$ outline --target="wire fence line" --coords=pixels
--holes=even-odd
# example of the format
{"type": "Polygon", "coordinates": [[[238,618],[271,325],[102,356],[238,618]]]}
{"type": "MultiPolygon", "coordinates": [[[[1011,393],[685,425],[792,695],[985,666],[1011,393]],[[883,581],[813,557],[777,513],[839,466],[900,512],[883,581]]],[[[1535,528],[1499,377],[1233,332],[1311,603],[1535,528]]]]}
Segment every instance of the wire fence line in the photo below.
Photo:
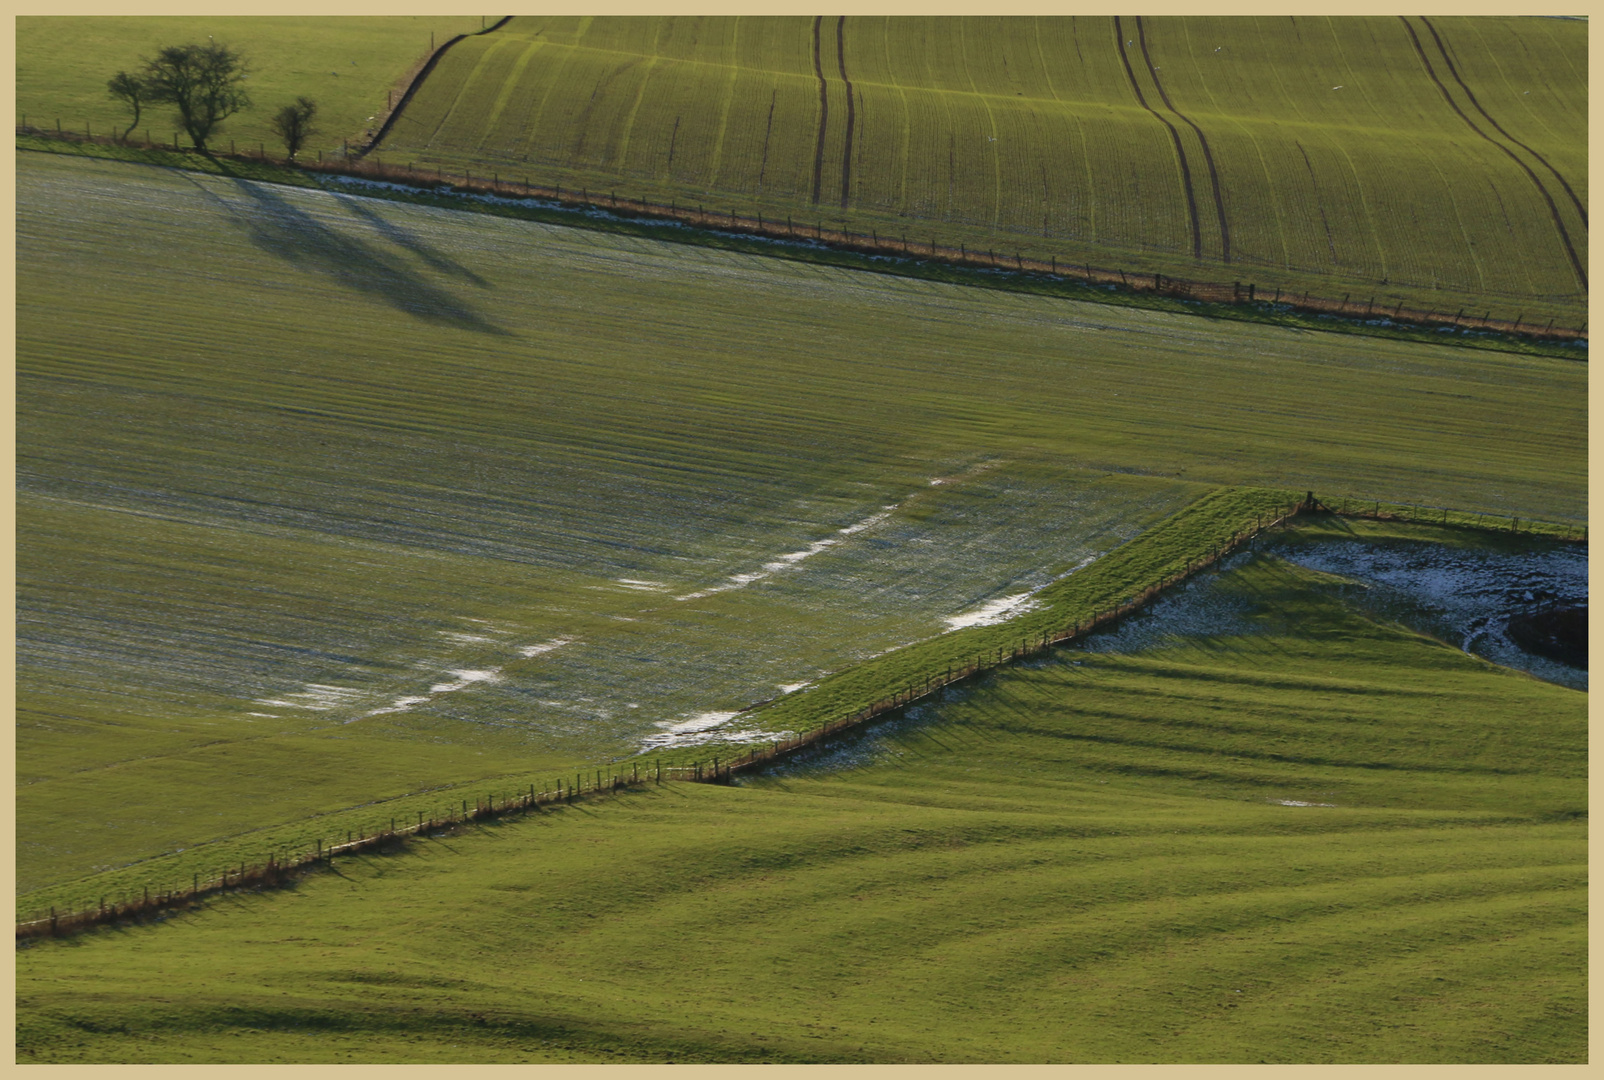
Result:
{"type": "Polygon", "coordinates": [[[255,864],[247,861],[204,880],[195,872],[187,890],[181,882],[145,887],[141,893],[60,910],[54,907],[16,925],[17,942],[62,936],[96,926],[189,908],[209,896],[227,891],[281,885],[337,857],[380,850],[413,837],[513,814],[523,814],[637,787],[667,782],[728,783],[734,775],[759,769],[913,703],[955,683],[1083,635],[1135,611],[1165,589],[1218,561],[1265,529],[1276,527],[1315,504],[1307,500],[1289,504],[1279,514],[1258,517],[1253,526],[1187,560],[1183,568],[1122,601],[1056,631],[1021,640],[1018,646],[977,655],[973,661],[909,685],[850,714],[727,760],[712,754],[711,760],[664,766],[660,760],[644,764],[639,758],[625,769],[587,769],[538,791],[533,785],[515,794],[479,796],[470,810],[466,799],[444,813],[418,814],[415,821],[393,817],[370,832],[349,830],[344,840],[320,837],[309,850],[290,853],[279,849],[255,864]]]}
{"type": "MultiPolygon", "coordinates": [[[[728,782],[733,775],[769,765],[836,734],[908,706],[964,679],[1089,634],[1138,610],[1162,593],[1249,543],[1267,529],[1278,528],[1299,514],[1321,512],[1340,516],[1521,533],[1519,517],[1510,517],[1507,530],[1499,517],[1444,508],[1349,498],[1333,499],[1330,506],[1309,492],[1303,501],[1288,506],[1278,514],[1232,534],[1231,538],[1185,563],[1184,568],[1153,583],[1120,604],[1099,611],[1060,630],[1022,639],[1017,646],[976,657],[972,663],[928,677],[853,713],[796,736],[776,741],[722,763],[715,756],[709,766],[702,763],[674,768],[667,773],[671,778],[701,782],[728,782]]],[[[1525,535],[1586,543],[1588,527],[1528,521],[1525,535]]]]}
{"type": "Polygon", "coordinates": [[[391,816],[387,825],[315,840],[311,849],[292,853],[282,848],[256,863],[247,861],[202,880],[195,872],[186,890],[180,882],[145,887],[140,895],[57,910],[56,906],[16,925],[17,942],[64,935],[121,920],[139,919],[192,907],[207,897],[227,891],[282,885],[338,857],[385,850],[415,837],[513,815],[521,815],[666,782],[727,784],[738,774],[757,771],[932,696],[947,687],[1084,636],[1136,612],[1164,592],[1301,515],[1312,514],[1457,527],[1586,544],[1588,526],[1548,523],[1512,516],[1508,520],[1478,512],[1348,497],[1323,502],[1311,493],[1265,516],[1185,561],[1182,567],[1119,602],[1051,631],[1020,639],[1018,645],[977,654],[972,661],[936,672],[851,713],[736,756],[668,765],[638,758],[625,767],[582,770],[545,787],[477,796],[471,810],[466,799],[444,811],[418,812],[415,821],[391,816]]]}
{"type": "Polygon", "coordinates": [[[1507,518],[1485,512],[1456,510],[1446,507],[1404,503],[1394,503],[1370,498],[1344,497],[1328,505],[1322,504],[1322,509],[1338,516],[1500,532],[1585,544],[1589,540],[1587,523],[1553,523],[1512,515],[1507,518]]]}
{"type": "MultiPolygon", "coordinates": [[[[1207,303],[1264,307],[1277,312],[1324,315],[1382,325],[1487,332],[1541,341],[1583,343],[1588,341],[1586,319],[1575,327],[1557,325],[1557,318],[1529,320],[1519,311],[1513,319],[1466,308],[1451,313],[1376,301],[1350,292],[1340,299],[1280,288],[1259,288],[1255,282],[1190,280],[1150,271],[1101,267],[1051,256],[1026,258],[1018,251],[945,244],[931,232],[923,235],[864,233],[824,227],[824,221],[707,209],[703,203],[656,202],[642,197],[619,196],[616,189],[593,190],[532,182],[528,175],[502,177],[496,169],[486,174],[384,162],[381,154],[347,144],[341,152],[297,161],[269,156],[264,143],[241,152],[231,139],[229,152],[209,151],[211,157],[266,162],[307,171],[466,193],[552,202],[566,209],[602,209],[620,216],[674,221],[691,226],[792,242],[806,242],[865,255],[925,260],[967,269],[1037,275],[1098,287],[1207,303]]],[[[149,128],[144,141],[122,140],[110,134],[94,135],[86,123],[83,132],[62,128],[58,119],[54,130],[30,126],[24,116],[18,134],[153,150],[197,153],[193,147],[183,147],[176,131],[170,144],[151,141],[149,128]]],[[[384,127],[401,113],[402,101],[388,108],[384,127]]]]}

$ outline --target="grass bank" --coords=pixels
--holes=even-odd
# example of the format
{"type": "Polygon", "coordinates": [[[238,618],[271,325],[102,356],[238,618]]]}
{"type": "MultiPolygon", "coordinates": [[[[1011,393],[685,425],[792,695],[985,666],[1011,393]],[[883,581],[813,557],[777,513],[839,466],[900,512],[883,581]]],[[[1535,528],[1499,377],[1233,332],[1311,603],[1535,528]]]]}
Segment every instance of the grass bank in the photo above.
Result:
{"type": "Polygon", "coordinates": [[[1064,648],[952,692],[822,758],[732,786],[677,784],[424,843],[396,856],[365,856],[283,892],[236,896],[171,920],[27,948],[18,954],[18,1054],[21,1061],[730,1061],[1579,1062],[1586,1057],[1586,696],[1504,670],[1346,605],[1339,582],[1262,554],[1188,585],[1189,602],[1234,612],[1230,630],[1129,653],[1064,648]]]}

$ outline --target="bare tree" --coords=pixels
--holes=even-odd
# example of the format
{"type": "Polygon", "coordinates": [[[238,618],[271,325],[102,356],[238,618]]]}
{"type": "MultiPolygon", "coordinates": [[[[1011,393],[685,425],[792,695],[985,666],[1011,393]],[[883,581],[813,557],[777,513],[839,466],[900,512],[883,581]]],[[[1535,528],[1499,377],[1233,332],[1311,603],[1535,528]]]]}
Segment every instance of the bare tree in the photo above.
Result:
{"type": "Polygon", "coordinates": [[[227,118],[252,104],[241,84],[248,73],[243,57],[227,46],[209,41],[206,45],[193,44],[161,48],[154,59],[146,61],[144,75],[147,102],[175,105],[180,122],[198,150],[205,151],[207,142],[227,118]]]}
{"type": "Polygon", "coordinates": [[[306,141],[318,131],[311,125],[318,109],[313,100],[302,96],[293,104],[283,106],[272,119],[271,125],[285,145],[289,158],[293,160],[306,141]]]}
{"type": "Polygon", "coordinates": [[[132,109],[132,122],[120,138],[125,141],[139,123],[143,104],[149,100],[149,89],[140,77],[124,72],[118,72],[107,84],[108,94],[126,104],[132,109]]]}

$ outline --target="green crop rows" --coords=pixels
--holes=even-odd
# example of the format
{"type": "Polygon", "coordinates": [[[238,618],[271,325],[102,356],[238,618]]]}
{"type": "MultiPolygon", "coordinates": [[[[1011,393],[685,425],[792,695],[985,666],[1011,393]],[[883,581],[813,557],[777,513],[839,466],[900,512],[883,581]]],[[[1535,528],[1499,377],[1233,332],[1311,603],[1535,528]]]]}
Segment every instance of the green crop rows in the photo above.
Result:
{"type": "Polygon", "coordinates": [[[1231,603],[1245,612],[1235,633],[1128,653],[1061,650],[958,692],[817,762],[731,788],[674,784],[420,843],[401,856],[349,859],[293,890],[235,897],[169,923],[38,944],[18,954],[18,1053],[21,1061],[995,1061],[1542,1062],[1586,1059],[1586,696],[1509,672],[1348,607],[1328,578],[1265,555],[1189,588],[1198,603],[1231,603]]]}
{"type": "Polygon", "coordinates": [[[1263,296],[1275,289],[1444,311],[1493,309],[1508,318],[1586,320],[1586,24],[1560,20],[1468,18],[614,18],[525,16],[449,50],[379,148],[385,157],[695,205],[956,245],[1196,279],[1254,282],[1263,296]]]}

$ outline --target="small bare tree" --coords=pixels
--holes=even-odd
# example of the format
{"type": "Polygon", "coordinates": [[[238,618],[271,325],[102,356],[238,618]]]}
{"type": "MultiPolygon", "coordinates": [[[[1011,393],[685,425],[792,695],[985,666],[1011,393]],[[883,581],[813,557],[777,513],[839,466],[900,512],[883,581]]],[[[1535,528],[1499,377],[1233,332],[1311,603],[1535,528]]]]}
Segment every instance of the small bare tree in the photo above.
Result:
{"type": "Polygon", "coordinates": [[[179,120],[197,149],[204,153],[207,142],[224,120],[252,104],[241,84],[248,73],[243,57],[227,46],[209,41],[206,45],[194,44],[161,48],[153,60],[146,61],[144,80],[146,102],[170,104],[176,107],[179,120]]]}
{"type": "Polygon", "coordinates": [[[108,93],[113,97],[123,102],[132,109],[132,122],[120,138],[124,142],[137,126],[140,120],[142,107],[149,99],[149,91],[144,81],[139,77],[126,72],[118,72],[107,84],[108,93]]]}
{"type": "Polygon", "coordinates": [[[293,104],[283,106],[272,118],[271,125],[285,145],[289,157],[292,161],[308,139],[318,131],[311,125],[318,109],[313,100],[302,96],[293,104]]]}

